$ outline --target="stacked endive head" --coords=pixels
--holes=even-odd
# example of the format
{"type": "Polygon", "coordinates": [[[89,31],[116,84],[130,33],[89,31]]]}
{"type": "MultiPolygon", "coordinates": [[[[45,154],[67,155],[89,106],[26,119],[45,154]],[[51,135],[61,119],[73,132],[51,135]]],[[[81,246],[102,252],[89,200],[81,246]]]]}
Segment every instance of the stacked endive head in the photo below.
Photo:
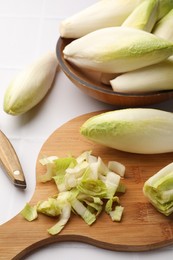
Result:
{"type": "Polygon", "coordinates": [[[173,211],[173,163],[170,163],[170,164],[161,169],[161,170],[147,180],[144,185],[143,190],[145,196],[146,196],[156,209],[162,213],[167,216],[171,214],[173,211]]]}

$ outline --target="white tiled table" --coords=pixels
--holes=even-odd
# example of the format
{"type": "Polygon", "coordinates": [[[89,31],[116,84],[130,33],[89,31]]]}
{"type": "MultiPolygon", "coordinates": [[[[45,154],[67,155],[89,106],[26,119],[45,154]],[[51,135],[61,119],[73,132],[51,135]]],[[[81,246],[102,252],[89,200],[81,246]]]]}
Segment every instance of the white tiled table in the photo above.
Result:
{"type": "MultiPolygon", "coordinates": [[[[95,100],[85,95],[71,83],[67,77],[60,71],[57,76],[55,85],[45,100],[38,106],[29,112],[21,116],[15,117],[8,115],[3,112],[3,98],[6,88],[14,75],[42,54],[50,50],[55,50],[56,45],[59,35],[59,24],[60,20],[97,1],[95,0],[86,0],[88,1],[75,0],[0,0],[0,128],[9,138],[14,146],[19,157],[26,176],[27,188],[25,192],[22,192],[13,186],[0,167],[0,224],[3,224],[16,215],[31,198],[34,192],[35,186],[35,167],[37,156],[43,143],[54,130],[69,120],[77,116],[88,112],[105,109],[111,109],[112,107],[95,100]]],[[[69,242],[51,245],[35,252],[26,259],[57,259],[61,259],[66,260],[72,257],[76,260],[83,259],[115,260],[116,259],[152,259],[172,259],[173,255],[173,246],[156,251],[141,253],[131,253],[115,252],[99,249],[95,247],[80,243],[69,242]]],[[[173,111],[173,101],[170,101],[154,106],[165,110],[173,111]]]]}

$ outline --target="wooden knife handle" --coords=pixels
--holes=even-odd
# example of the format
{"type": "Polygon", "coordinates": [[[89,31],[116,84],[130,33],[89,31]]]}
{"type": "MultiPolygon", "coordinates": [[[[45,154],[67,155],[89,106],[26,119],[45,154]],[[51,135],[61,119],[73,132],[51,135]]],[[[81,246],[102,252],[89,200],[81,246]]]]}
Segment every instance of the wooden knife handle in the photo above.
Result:
{"type": "Polygon", "coordinates": [[[8,139],[2,131],[0,129],[0,162],[5,170],[8,176],[11,180],[15,186],[25,189],[26,188],[26,184],[25,179],[22,168],[17,155],[12,145],[8,139]]]}

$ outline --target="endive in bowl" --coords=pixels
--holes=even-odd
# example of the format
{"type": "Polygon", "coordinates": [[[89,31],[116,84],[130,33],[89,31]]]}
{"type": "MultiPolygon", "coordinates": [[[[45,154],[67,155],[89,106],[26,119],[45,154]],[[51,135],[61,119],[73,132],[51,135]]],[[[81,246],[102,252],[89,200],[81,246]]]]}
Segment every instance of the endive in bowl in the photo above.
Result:
{"type": "Polygon", "coordinates": [[[145,105],[150,105],[159,103],[173,98],[173,90],[157,91],[155,92],[134,94],[120,93],[113,91],[111,87],[107,85],[102,83],[100,79],[102,73],[93,71],[88,69],[82,68],[71,63],[64,58],[63,50],[69,43],[73,41],[73,39],[67,39],[60,37],[58,40],[56,47],[56,52],[59,63],[62,70],[71,81],[77,87],[86,94],[95,99],[103,102],[109,104],[122,107],[135,107],[145,105]]]}

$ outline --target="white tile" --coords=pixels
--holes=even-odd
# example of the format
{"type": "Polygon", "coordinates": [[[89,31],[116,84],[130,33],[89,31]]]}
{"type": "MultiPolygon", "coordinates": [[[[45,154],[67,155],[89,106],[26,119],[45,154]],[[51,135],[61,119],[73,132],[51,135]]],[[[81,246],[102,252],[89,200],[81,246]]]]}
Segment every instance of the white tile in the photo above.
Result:
{"type": "Polygon", "coordinates": [[[39,47],[39,52],[40,54],[46,52],[50,50],[55,51],[57,42],[59,37],[59,25],[60,21],[57,19],[44,19],[42,22],[42,29],[40,34],[39,47]]]}
{"type": "Polygon", "coordinates": [[[46,0],[35,0],[33,5],[33,1],[27,0],[1,0],[0,5],[0,16],[16,16],[21,15],[19,16],[30,15],[40,15],[40,14],[42,11],[42,6],[44,5],[44,1],[46,0]]]}
{"type": "Polygon", "coordinates": [[[3,110],[3,104],[5,92],[10,82],[18,72],[17,68],[16,70],[6,69],[0,69],[0,79],[1,77],[0,84],[0,128],[2,131],[6,128],[5,125],[6,119],[6,115],[4,111],[3,110]]]}
{"type": "Polygon", "coordinates": [[[0,67],[22,67],[28,63],[32,61],[37,51],[38,47],[37,45],[39,40],[40,34],[39,36],[40,28],[40,18],[5,18],[0,17],[0,32],[1,36],[0,45],[0,67]]]}
{"type": "Polygon", "coordinates": [[[46,1],[45,8],[45,15],[50,16],[55,16],[61,18],[63,18],[71,15],[87,7],[96,2],[98,1],[96,0],[89,0],[87,1],[75,0],[73,5],[71,4],[70,3],[70,8],[68,8],[69,4],[69,0],[51,0],[51,4],[50,5],[50,0],[44,0],[46,1]]]}

